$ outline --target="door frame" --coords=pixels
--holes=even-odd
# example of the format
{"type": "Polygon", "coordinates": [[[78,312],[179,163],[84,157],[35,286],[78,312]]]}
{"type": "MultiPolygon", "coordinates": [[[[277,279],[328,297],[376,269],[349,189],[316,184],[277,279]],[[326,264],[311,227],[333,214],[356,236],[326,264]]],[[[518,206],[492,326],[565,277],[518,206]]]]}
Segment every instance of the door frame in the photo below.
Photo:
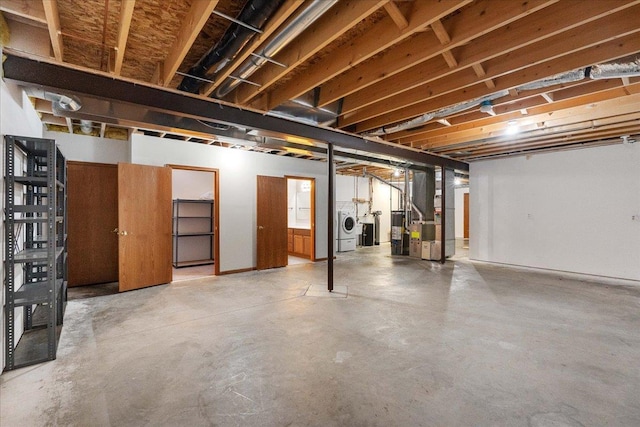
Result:
{"type": "Polygon", "coordinates": [[[469,204],[469,194],[468,192],[463,194],[463,239],[469,239],[469,204]]]}
{"type": "Polygon", "coordinates": [[[215,168],[200,167],[172,164],[165,164],[173,170],[184,170],[206,172],[213,173],[213,181],[214,207],[214,251],[214,276],[220,275],[220,249],[219,226],[219,213],[220,201],[219,182],[219,170],[215,168]]]}
{"type": "Polygon", "coordinates": [[[316,189],[316,179],[311,177],[300,176],[290,175],[284,175],[285,179],[290,180],[303,180],[311,182],[310,199],[310,214],[311,226],[310,230],[311,240],[311,246],[310,261],[314,262],[317,261],[316,256],[316,189]]]}

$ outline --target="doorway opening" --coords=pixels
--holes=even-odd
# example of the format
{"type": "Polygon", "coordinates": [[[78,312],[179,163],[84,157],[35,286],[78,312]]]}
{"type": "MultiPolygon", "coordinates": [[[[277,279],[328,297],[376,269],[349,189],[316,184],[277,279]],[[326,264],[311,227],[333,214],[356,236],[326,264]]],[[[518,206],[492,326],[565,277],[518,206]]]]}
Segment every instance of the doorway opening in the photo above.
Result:
{"type": "Polygon", "coordinates": [[[315,255],[315,179],[311,178],[292,176],[287,176],[287,224],[288,264],[292,265],[312,262],[316,260],[315,255]]]}
{"type": "Polygon", "coordinates": [[[216,169],[175,165],[169,165],[172,170],[172,263],[173,281],[187,280],[219,274],[219,237],[218,233],[219,211],[218,173],[216,169]]]}

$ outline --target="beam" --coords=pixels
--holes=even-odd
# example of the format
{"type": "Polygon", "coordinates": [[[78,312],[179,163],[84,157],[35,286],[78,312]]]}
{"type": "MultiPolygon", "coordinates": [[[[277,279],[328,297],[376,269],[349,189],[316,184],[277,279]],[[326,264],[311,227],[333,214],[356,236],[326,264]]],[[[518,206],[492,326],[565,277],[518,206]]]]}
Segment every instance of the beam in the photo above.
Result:
{"type": "MultiPolygon", "coordinates": [[[[290,81],[282,87],[270,92],[269,97],[268,109],[273,109],[287,100],[295,98],[304,93],[352,68],[388,48],[426,29],[434,19],[440,19],[471,2],[468,0],[458,0],[454,2],[442,2],[420,1],[414,3],[408,26],[402,30],[398,29],[390,17],[386,17],[372,27],[368,32],[349,42],[349,49],[342,50],[340,55],[331,56],[305,72],[304,75],[290,81]],[[375,37],[370,36],[375,33],[375,37]]],[[[328,100],[322,99],[323,95],[321,92],[320,106],[323,106],[337,99],[328,100]]],[[[421,49],[428,45],[421,43],[421,49]]],[[[434,37],[430,31],[429,36],[434,37]]]]}
{"type": "Polygon", "coordinates": [[[208,97],[216,89],[238,68],[253,52],[257,51],[260,45],[264,42],[303,4],[303,0],[286,0],[273,16],[269,20],[264,27],[261,34],[255,35],[252,39],[232,61],[216,74],[215,78],[215,82],[206,84],[201,90],[201,94],[208,97]]]}
{"type": "Polygon", "coordinates": [[[128,37],[131,22],[135,4],[135,0],[126,0],[121,2],[121,6],[119,26],[117,40],[117,44],[115,48],[115,59],[112,71],[115,75],[120,75],[122,65],[128,37]]]}
{"type": "Polygon", "coordinates": [[[428,154],[419,150],[401,147],[396,144],[366,139],[356,135],[329,128],[316,126],[267,115],[257,111],[199,96],[121,79],[107,73],[73,67],[66,64],[54,64],[49,61],[32,59],[13,51],[5,50],[4,78],[21,84],[46,88],[55,92],[74,94],[82,94],[143,107],[149,110],[171,112],[186,117],[232,125],[238,125],[250,128],[283,133],[326,143],[332,143],[336,146],[359,151],[398,158],[410,162],[425,165],[444,165],[451,168],[468,172],[468,164],[445,157],[428,154]]]}
{"type": "Polygon", "coordinates": [[[161,69],[162,73],[161,77],[158,83],[163,86],[167,87],[170,83],[183,60],[186,55],[191,48],[196,38],[204,26],[218,2],[218,0],[200,0],[193,1],[190,9],[186,16],[174,42],[167,56],[161,69]]]}
{"type": "Polygon", "coordinates": [[[238,104],[246,104],[287,74],[349,30],[365,18],[377,10],[390,0],[361,1],[357,0],[345,0],[338,3],[331,8],[305,31],[274,56],[273,60],[289,65],[286,69],[268,64],[259,69],[251,76],[251,80],[261,86],[240,85],[236,90],[235,99],[238,104]]]}
{"type": "Polygon", "coordinates": [[[55,60],[62,62],[64,53],[62,35],[58,9],[57,0],[42,0],[42,2],[45,14],[52,47],[54,54],[55,60]]]}

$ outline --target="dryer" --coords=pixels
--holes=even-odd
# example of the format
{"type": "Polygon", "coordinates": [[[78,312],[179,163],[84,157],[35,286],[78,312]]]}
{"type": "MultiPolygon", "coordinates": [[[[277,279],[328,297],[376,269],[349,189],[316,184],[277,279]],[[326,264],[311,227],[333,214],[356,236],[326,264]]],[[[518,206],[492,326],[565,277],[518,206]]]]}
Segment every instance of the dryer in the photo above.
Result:
{"type": "Polygon", "coordinates": [[[338,231],[337,235],[338,239],[338,247],[337,251],[340,252],[352,251],[356,249],[356,242],[357,224],[355,214],[355,212],[350,210],[338,210],[338,231]]]}

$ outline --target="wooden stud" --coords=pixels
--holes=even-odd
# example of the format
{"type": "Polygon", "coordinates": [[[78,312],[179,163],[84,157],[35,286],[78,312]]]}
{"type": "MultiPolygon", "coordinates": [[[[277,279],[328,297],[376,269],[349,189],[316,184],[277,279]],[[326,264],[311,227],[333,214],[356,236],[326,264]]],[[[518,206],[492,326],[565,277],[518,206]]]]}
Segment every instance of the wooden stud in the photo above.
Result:
{"type": "Polygon", "coordinates": [[[66,123],[69,133],[72,134],[74,133],[73,126],[73,124],[72,119],[67,117],[66,119],[66,123]]]}
{"type": "Polygon", "coordinates": [[[58,10],[57,0],[42,0],[42,4],[44,9],[52,47],[55,59],[61,62],[63,61],[63,55],[64,51],[63,46],[62,34],[58,10]]]}
{"type": "Polygon", "coordinates": [[[218,2],[218,0],[200,0],[193,2],[189,11],[186,16],[174,42],[164,62],[162,75],[161,79],[158,83],[165,87],[169,85],[184,58],[192,46],[196,38],[206,23],[208,19],[218,2]]]}
{"type": "Polygon", "coordinates": [[[549,103],[554,103],[553,94],[544,92],[546,93],[542,93],[541,96],[549,103]]]}
{"type": "Polygon", "coordinates": [[[105,124],[104,122],[100,124],[100,138],[104,138],[105,137],[106,127],[106,122],[105,124]]]}
{"type": "Polygon", "coordinates": [[[452,51],[444,51],[442,54],[448,66],[452,69],[457,67],[458,63],[457,61],[451,52],[452,51]]]}
{"type": "Polygon", "coordinates": [[[440,20],[435,20],[431,25],[431,27],[434,32],[434,33],[442,45],[445,45],[451,42],[451,39],[448,33],[440,20]]]}
{"type": "Polygon", "coordinates": [[[117,44],[115,48],[114,47],[115,53],[114,63],[112,71],[115,75],[120,75],[122,65],[128,37],[131,22],[135,5],[135,0],[122,0],[121,5],[119,27],[118,31],[117,44]]]}
{"type": "Polygon", "coordinates": [[[408,27],[409,23],[404,15],[400,10],[394,1],[390,1],[383,6],[390,17],[394,22],[399,29],[404,29],[408,27]]]}

